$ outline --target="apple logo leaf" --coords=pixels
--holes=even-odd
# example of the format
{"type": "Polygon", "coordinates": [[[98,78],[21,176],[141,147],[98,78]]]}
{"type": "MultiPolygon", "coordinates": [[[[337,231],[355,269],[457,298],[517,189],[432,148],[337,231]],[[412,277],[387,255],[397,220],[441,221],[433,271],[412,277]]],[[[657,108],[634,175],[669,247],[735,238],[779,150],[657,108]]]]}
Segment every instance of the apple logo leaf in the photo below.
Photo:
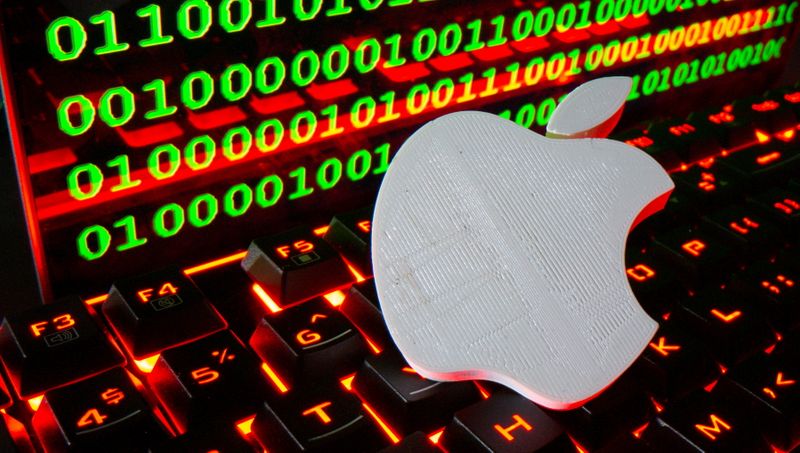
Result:
{"type": "Polygon", "coordinates": [[[578,87],[566,96],[557,107],[551,116],[547,126],[547,136],[554,138],[603,138],[608,136],[620,119],[624,105],[632,86],[632,80],[628,77],[606,77],[586,82],[578,87]]]}
{"type": "MultiPolygon", "coordinates": [[[[647,346],[658,326],[639,306],[625,275],[624,249],[628,232],[640,220],[662,208],[674,185],[664,169],[644,152],[626,144],[602,138],[550,139],[490,113],[460,112],[440,117],[419,129],[402,145],[386,174],[377,199],[373,220],[372,251],[375,282],[386,324],[394,342],[409,364],[425,378],[440,380],[486,379],[504,384],[537,403],[553,409],[572,409],[597,395],[623,373],[647,346]]],[[[597,133],[597,124],[608,124],[611,103],[584,92],[567,111],[594,111],[581,102],[600,102],[605,113],[589,115],[570,129],[557,129],[564,133],[597,133]]]]}

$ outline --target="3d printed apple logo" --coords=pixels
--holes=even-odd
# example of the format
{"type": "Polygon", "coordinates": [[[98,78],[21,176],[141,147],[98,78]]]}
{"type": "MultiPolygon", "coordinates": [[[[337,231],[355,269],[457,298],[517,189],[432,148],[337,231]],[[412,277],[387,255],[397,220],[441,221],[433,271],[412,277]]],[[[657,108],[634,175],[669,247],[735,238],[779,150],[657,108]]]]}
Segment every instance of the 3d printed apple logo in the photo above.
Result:
{"type": "Polygon", "coordinates": [[[396,345],[412,367],[424,377],[439,380],[487,379],[505,384],[535,402],[553,409],[571,409],[594,397],[615,380],[641,353],[657,329],[657,323],[646,315],[630,290],[624,267],[624,252],[627,235],[637,222],[662,208],[674,186],[665,171],[644,152],[620,142],[599,138],[575,138],[605,136],[615,125],[630,88],[629,78],[597,79],[574,90],[557,108],[548,124],[549,139],[492,114],[469,112],[450,114],[428,123],[407,140],[392,162],[379,193],[373,221],[372,248],[375,280],[385,320],[396,345]]]}

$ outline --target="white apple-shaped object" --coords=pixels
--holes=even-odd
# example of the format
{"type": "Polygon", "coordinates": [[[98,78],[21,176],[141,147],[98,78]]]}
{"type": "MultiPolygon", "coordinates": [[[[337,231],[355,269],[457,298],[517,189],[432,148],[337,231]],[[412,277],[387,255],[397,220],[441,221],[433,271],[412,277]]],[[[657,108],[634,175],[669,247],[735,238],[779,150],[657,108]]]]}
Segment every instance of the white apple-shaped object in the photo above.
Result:
{"type": "Polygon", "coordinates": [[[601,138],[569,138],[606,135],[615,124],[631,84],[627,78],[596,79],[572,92],[553,113],[547,134],[563,138],[547,138],[494,115],[477,112],[462,112],[444,116],[423,126],[401,147],[389,168],[379,193],[373,219],[372,250],[375,281],[384,318],[397,347],[411,366],[425,378],[440,380],[486,379],[504,384],[535,402],[555,410],[578,407],[601,392],[626,370],[648,344],[658,325],[645,314],[632,292],[625,274],[624,251],[628,232],[642,219],[663,207],[674,185],[662,167],[642,151],[623,143],[601,138]]]}

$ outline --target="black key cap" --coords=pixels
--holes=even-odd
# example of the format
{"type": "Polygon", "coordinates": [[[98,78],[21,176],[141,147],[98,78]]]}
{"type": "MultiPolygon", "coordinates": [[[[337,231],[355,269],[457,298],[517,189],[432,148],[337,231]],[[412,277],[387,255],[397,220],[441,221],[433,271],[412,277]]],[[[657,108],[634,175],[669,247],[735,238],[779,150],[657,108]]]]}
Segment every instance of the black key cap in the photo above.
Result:
{"type": "Polygon", "coordinates": [[[277,235],[258,239],[252,242],[241,265],[252,279],[261,285],[273,300],[281,305],[287,305],[306,300],[352,283],[353,277],[344,262],[331,245],[304,228],[299,228],[277,235]]]}
{"type": "Polygon", "coordinates": [[[732,154],[724,158],[719,159],[719,164],[728,168],[739,174],[740,176],[756,183],[763,183],[774,184],[792,174],[800,162],[800,152],[792,149],[781,143],[776,142],[763,145],[758,145],[732,154]]]}
{"type": "Polygon", "coordinates": [[[183,346],[167,350],[160,357],[148,379],[151,387],[177,424],[184,429],[211,418],[232,424],[254,414],[267,394],[266,382],[257,361],[238,339],[228,332],[224,331],[183,346]]]}
{"type": "Polygon", "coordinates": [[[679,398],[691,391],[707,385],[714,381],[720,374],[720,370],[706,350],[696,343],[692,342],[689,336],[671,327],[661,327],[645,349],[638,363],[649,377],[642,381],[661,399],[679,398]]]}
{"type": "Polygon", "coordinates": [[[727,105],[720,109],[713,109],[692,113],[688,119],[701,128],[706,129],[716,135],[720,142],[726,150],[736,150],[746,146],[750,146],[757,143],[755,132],[751,124],[743,117],[739,117],[735,114],[731,105],[727,105]]]}
{"type": "Polygon", "coordinates": [[[664,234],[656,236],[656,249],[667,259],[675,263],[690,280],[703,281],[723,274],[734,266],[731,250],[719,240],[704,232],[687,228],[679,228],[664,234]]]}
{"type": "Polygon", "coordinates": [[[367,277],[372,275],[370,247],[371,241],[371,222],[374,206],[370,206],[360,210],[344,214],[336,215],[331,222],[324,238],[356,268],[362,276],[367,277]]]}
{"type": "Polygon", "coordinates": [[[659,259],[646,255],[636,253],[626,260],[627,265],[626,272],[632,290],[637,299],[647,313],[655,318],[660,319],[674,310],[678,299],[686,295],[686,290],[679,284],[671,267],[659,259]]]}
{"type": "Polygon", "coordinates": [[[655,140],[663,142],[686,162],[691,162],[717,155],[721,152],[722,148],[715,135],[691,121],[675,120],[665,122],[656,124],[650,128],[650,136],[655,140]]]}
{"type": "Polygon", "coordinates": [[[797,237],[797,231],[800,226],[800,195],[796,192],[792,190],[786,190],[778,188],[773,188],[751,198],[750,202],[756,207],[779,223],[783,227],[785,232],[790,236],[797,237]]]}
{"type": "Polygon", "coordinates": [[[137,360],[160,352],[165,349],[194,340],[225,328],[226,323],[192,281],[177,269],[167,269],[116,282],[110,290],[109,297],[102,306],[103,313],[129,353],[137,360]]]}
{"type": "Polygon", "coordinates": [[[683,400],[667,407],[657,418],[658,423],[668,437],[673,437],[677,442],[684,443],[684,449],[694,448],[698,451],[727,451],[772,452],[771,448],[758,433],[754,425],[755,422],[743,403],[735,399],[721,388],[715,388],[714,392],[697,391],[683,400]]]}
{"type": "Polygon", "coordinates": [[[403,438],[400,442],[381,450],[380,453],[439,453],[441,452],[429,439],[423,432],[416,432],[403,438]]]}
{"type": "Polygon", "coordinates": [[[683,311],[676,315],[676,321],[684,323],[688,332],[692,334],[708,347],[714,357],[727,366],[731,366],[771,345],[775,340],[775,335],[760,314],[739,295],[731,291],[711,290],[681,301],[683,311]]]}
{"type": "Polygon", "coordinates": [[[155,445],[149,449],[149,453],[191,453],[206,452],[229,453],[252,452],[257,451],[242,436],[234,426],[226,427],[213,424],[214,420],[209,419],[206,426],[197,427],[184,434],[155,445]]]}
{"type": "Polygon", "coordinates": [[[116,347],[111,344],[92,318],[82,301],[77,298],[69,298],[53,304],[41,306],[5,317],[0,332],[0,356],[14,388],[20,397],[27,398],[51,389],[107,370],[125,363],[125,359],[116,347]]]}
{"type": "Polygon", "coordinates": [[[745,395],[742,399],[748,400],[761,430],[772,444],[787,451],[800,441],[800,399],[800,363],[776,352],[770,355],[761,354],[751,359],[732,370],[725,381],[718,385],[723,386],[733,386],[732,390],[741,392],[745,395]]]}
{"type": "Polygon", "coordinates": [[[148,406],[124,370],[119,368],[72,385],[47,392],[40,408],[33,416],[33,425],[38,437],[48,452],[73,451],[99,451],[107,448],[113,441],[114,451],[141,451],[149,444],[165,438],[165,433],[148,406]]]}
{"type": "Polygon", "coordinates": [[[446,428],[441,440],[444,447],[450,451],[522,452],[541,451],[569,451],[574,448],[562,426],[533,403],[522,396],[506,391],[501,391],[494,394],[488,399],[475,404],[456,413],[453,420],[446,428]]]}
{"type": "Polygon", "coordinates": [[[722,237],[727,239],[729,244],[741,253],[753,256],[766,253],[781,242],[782,236],[778,227],[770,222],[765,216],[751,207],[741,206],[731,206],[712,212],[703,219],[708,226],[720,232],[722,237]]]}
{"type": "Polygon", "coordinates": [[[281,376],[291,380],[306,376],[316,380],[320,374],[328,375],[351,371],[358,366],[366,353],[365,344],[358,332],[341,313],[336,310],[323,298],[316,298],[310,301],[284,310],[274,315],[263,318],[249,342],[254,351],[281,376]]]}
{"type": "Polygon", "coordinates": [[[770,136],[795,127],[799,124],[797,119],[789,106],[771,99],[755,98],[741,99],[733,103],[734,109],[734,114],[750,123],[753,128],[766,133],[770,136]]]}
{"type": "Polygon", "coordinates": [[[388,443],[373,423],[362,404],[354,395],[338,388],[325,389],[316,386],[312,388],[297,388],[290,393],[287,398],[273,404],[264,404],[259,411],[252,425],[253,435],[263,447],[269,451],[294,452],[369,451],[376,451],[388,443]]]}
{"type": "Polygon", "coordinates": [[[736,173],[720,165],[702,165],[698,164],[684,171],[673,173],[671,177],[679,188],[683,190],[692,200],[703,205],[730,201],[744,189],[743,178],[736,173]]]}
{"type": "Polygon", "coordinates": [[[614,435],[620,432],[630,433],[645,423],[651,418],[655,411],[652,402],[640,384],[641,378],[636,367],[626,371],[623,375],[601,394],[578,409],[554,414],[566,427],[571,436],[582,446],[588,448],[592,451],[609,443],[614,435]]]}
{"type": "Polygon", "coordinates": [[[389,347],[392,343],[381,313],[373,278],[362,282],[354,284],[349,290],[345,299],[339,309],[362,333],[368,341],[374,345],[373,349],[381,350],[389,347]]]}
{"type": "Polygon", "coordinates": [[[417,374],[403,359],[399,352],[388,350],[377,356],[368,357],[354,379],[353,386],[358,394],[384,416],[389,424],[405,433],[421,430],[426,432],[446,424],[450,419],[453,412],[479,400],[480,394],[472,382],[442,382],[426,380],[417,374]]]}
{"type": "Polygon", "coordinates": [[[777,259],[772,261],[763,261],[752,265],[735,283],[736,288],[758,301],[757,306],[765,315],[770,323],[781,332],[800,327],[800,272],[783,259],[777,259]]]}
{"type": "Polygon", "coordinates": [[[614,135],[614,138],[644,151],[660,163],[663,167],[669,171],[677,169],[681,167],[682,161],[680,157],[670,148],[668,144],[648,135],[648,134],[638,130],[633,130],[614,135]]]}

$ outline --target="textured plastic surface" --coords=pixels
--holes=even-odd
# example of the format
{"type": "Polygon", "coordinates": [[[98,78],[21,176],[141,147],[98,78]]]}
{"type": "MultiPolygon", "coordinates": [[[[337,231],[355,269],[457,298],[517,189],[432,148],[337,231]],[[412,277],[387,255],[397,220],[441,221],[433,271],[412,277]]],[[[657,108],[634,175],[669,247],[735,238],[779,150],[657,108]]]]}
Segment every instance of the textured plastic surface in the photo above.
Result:
{"type": "Polygon", "coordinates": [[[489,113],[463,112],[444,116],[425,125],[404,144],[390,166],[379,193],[373,221],[372,249],[375,279],[384,316],[393,339],[405,358],[424,377],[439,380],[487,379],[505,384],[537,403],[556,409],[574,408],[601,392],[635,360],[656,332],[657,324],[645,314],[630,290],[624,267],[624,249],[628,232],[637,221],[662,207],[673,186],[666,172],[644,152],[622,143],[604,139],[549,139],[489,113]]]}
{"type": "Polygon", "coordinates": [[[606,77],[592,80],[581,85],[567,95],[565,99],[561,101],[551,116],[547,126],[547,133],[549,137],[558,138],[595,138],[608,136],[620,119],[625,103],[632,86],[632,80],[628,77],[606,77]]]}

